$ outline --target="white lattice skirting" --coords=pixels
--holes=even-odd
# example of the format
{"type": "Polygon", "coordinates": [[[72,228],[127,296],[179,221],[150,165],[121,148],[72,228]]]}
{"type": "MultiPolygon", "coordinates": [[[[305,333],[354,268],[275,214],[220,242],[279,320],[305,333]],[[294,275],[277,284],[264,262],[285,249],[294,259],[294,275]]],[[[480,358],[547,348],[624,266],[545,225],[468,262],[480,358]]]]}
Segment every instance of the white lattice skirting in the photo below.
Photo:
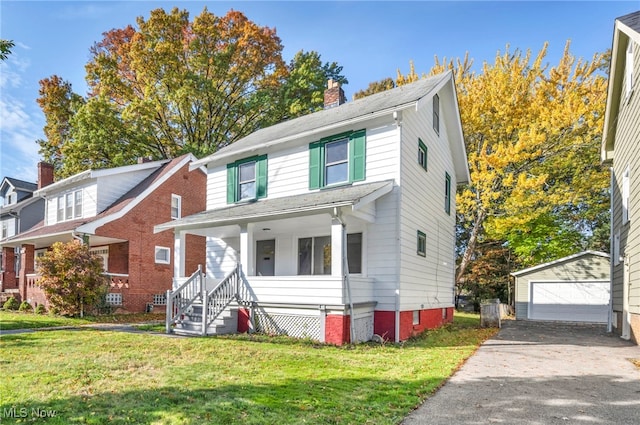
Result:
{"type": "Polygon", "coordinates": [[[281,314],[274,314],[256,313],[254,317],[256,330],[258,332],[273,335],[286,335],[298,338],[309,338],[315,340],[321,340],[321,330],[320,317],[316,316],[281,314]]]}

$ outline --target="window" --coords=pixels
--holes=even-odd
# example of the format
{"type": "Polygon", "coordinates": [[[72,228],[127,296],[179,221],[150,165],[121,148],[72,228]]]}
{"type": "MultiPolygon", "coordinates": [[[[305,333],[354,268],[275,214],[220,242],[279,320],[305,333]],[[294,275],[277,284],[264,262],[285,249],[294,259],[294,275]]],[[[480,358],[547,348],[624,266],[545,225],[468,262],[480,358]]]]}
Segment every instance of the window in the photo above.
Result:
{"type": "Polygon", "coordinates": [[[357,181],[365,180],[366,150],[366,130],[360,130],[353,132],[348,132],[322,139],[309,145],[309,189],[316,189],[334,185],[351,183],[357,181]]]}
{"type": "Polygon", "coordinates": [[[64,220],[64,197],[62,196],[58,196],[57,199],[57,222],[60,222],[64,220]]]}
{"type": "Polygon", "coordinates": [[[156,305],[166,305],[166,294],[154,294],[153,297],[153,304],[156,305]]]}
{"type": "Polygon", "coordinates": [[[267,156],[263,155],[240,160],[227,165],[227,203],[232,203],[249,200],[263,198],[267,196],[267,156]]]}
{"type": "Polygon", "coordinates": [[[77,191],[75,192],[74,193],[74,217],[79,219],[82,215],[82,191],[77,191]]]}
{"type": "Polygon", "coordinates": [[[420,138],[419,140],[418,138],[418,162],[423,169],[427,170],[427,147],[420,138]]]}
{"type": "Polygon", "coordinates": [[[94,255],[98,256],[101,259],[103,271],[107,272],[108,270],[109,246],[104,246],[102,247],[90,248],[90,252],[94,255]]]}
{"type": "MultiPolygon", "coordinates": [[[[331,275],[331,236],[321,236],[317,237],[300,238],[298,241],[298,275],[331,275]]],[[[362,233],[347,234],[347,256],[349,272],[351,274],[362,273],[362,233]]]]}
{"type": "Polygon", "coordinates": [[[451,209],[451,178],[449,174],[445,172],[445,212],[450,215],[451,209]]]}
{"type": "Polygon", "coordinates": [[[177,219],[181,218],[181,196],[173,194],[171,196],[171,219],[177,219]]]}
{"type": "Polygon", "coordinates": [[[421,256],[426,257],[426,234],[418,230],[417,233],[417,254],[421,256]]]}
{"type": "Polygon", "coordinates": [[[613,257],[614,265],[619,265],[620,263],[620,231],[617,231],[615,235],[614,236],[613,247],[612,251],[613,251],[612,255],[613,257]]]}
{"type": "Polygon", "coordinates": [[[419,325],[420,323],[420,311],[418,310],[414,310],[413,313],[413,325],[419,325]]]}
{"type": "Polygon", "coordinates": [[[155,263],[160,264],[170,264],[170,249],[166,247],[155,246],[155,263]]]}
{"type": "Polygon", "coordinates": [[[83,201],[82,190],[78,190],[76,191],[67,193],[57,197],[56,216],[58,222],[69,220],[75,218],[81,218],[82,216],[83,201]]]}
{"type": "Polygon", "coordinates": [[[348,182],[348,139],[343,139],[333,142],[327,143],[325,146],[325,156],[324,179],[326,185],[329,185],[348,182]]]}
{"type": "Polygon", "coordinates": [[[439,135],[439,97],[436,93],[433,98],[433,127],[436,133],[439,135]]]}
{"type": "Polygon", "coordinates": [[[4,239],[8,237],[8,225],[7,221],[2,221],[1,228],[1,238],[4,239]]]}
{"type": "Polygon", "coordinates": [[[633,82],[634,84],[633,77],[634,79],[633,72],[634,63],[633,58],[633,43],[631,39],[629,39],[626,53],[625,76],[626,83],[625,86],[625,94],[628,99],[631,95],[633,90],[633,82]]]}
{"type": "Polygon", "coordinates": [[[629,220],[629,207],[630,185],[630,179],[629,170],[628,166],[623,175],[622,184],[622,225],[626,224],[629,220]]]}
{"type": "Polygon", "coordinates": [[[17,202],[17,193],[13,192],[7,194],[4,200],[4,205],[6,206],[14,204],[17,202]]]}
{"type": "Polygon", "coordinates": [[[122,294],[120,293],[107,293],[106,298],[106,303],[110,305],[122,305],[122,294]]]}
{"type": "Polygon", "coordinates": [[[350,274],[358,274],[362,273],[362,233],[357,233],[353,234],[347,234],[347,250],[348,268],[350,274]]]}

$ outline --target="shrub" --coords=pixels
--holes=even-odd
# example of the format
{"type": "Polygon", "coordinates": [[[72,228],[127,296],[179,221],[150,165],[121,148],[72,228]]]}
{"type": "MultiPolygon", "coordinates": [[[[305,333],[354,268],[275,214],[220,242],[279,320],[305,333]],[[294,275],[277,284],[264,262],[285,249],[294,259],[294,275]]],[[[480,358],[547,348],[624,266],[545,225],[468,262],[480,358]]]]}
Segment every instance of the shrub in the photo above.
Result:
{"type": "Polygon", "coordinates": [[[6,302],[4,303],[3,308],[6,310],[18,310],[20,306],[19,302],[17,301],[15,297],[11,296],[13,297],[8,298],[6,302]]]}
{"type": "Polygon", "coordinates": [[[35,309],[35,314],[46,314],[46,308],[44,304],[38,304],[35,309]]]}
{"type": "Polygon", "coordinates": [[[22,312],[31,311],[33,310],[33,308],[29,302],[25,301],[23,301],[20,305],[18,310],[22,312]]]}
{"type": "Polygon", "coordinates": [[[62,314],[83,316],[85,311],[93,309],[95,305],[99,303],[108,288],[108,279],[103,273],[103,263],[101,258],[90,251],[88,246],[75,240],[68,243],[57,242],[53,244],[50,250],[36,260],[41,276],[37,283],[45,293],[51,306],[59,310],[62,314]]]}

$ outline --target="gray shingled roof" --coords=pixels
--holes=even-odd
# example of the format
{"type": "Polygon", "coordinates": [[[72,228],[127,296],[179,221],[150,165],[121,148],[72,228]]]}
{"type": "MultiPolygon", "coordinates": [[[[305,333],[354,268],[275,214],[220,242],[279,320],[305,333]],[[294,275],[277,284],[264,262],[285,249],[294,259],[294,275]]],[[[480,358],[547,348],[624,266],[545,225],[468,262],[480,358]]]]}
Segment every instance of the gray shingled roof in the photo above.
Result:
{"type": "Polygon", "coordinates": [[[29,182],[22,180],[10,177],[5,177],[6,180],[15,188],[21,190],[32,192],[36,190],[37,188],[37,184],[35,183],[29,182]]]}
{"type": "Polygon", "coordinates": [[[636,11],[636,12],[631,13],[618,18],[616,19],[618,20],[635,31],[639,33],[640,33],[640,11],[636,11]]]}
{"type": "Polygon", "coordinates": [[[319,212],[337,207],[355,205],[367,198],[371,201],[389,192],[393,186],[392,180],[349,186],[345,186],[308,193],[278,198],[267,199],[246,203],[233,205],[205,211],[180,219],[158,225],[154,227],[155,232],[176,228],[193,228],[205,226],[219,226],[252,221],[259,218],[275,218],[294,215],[302,213],[319,212]]]}
{"type": "Polygon", "coordinates": [[[268,142],[272,142],[294,136],[304,132],[320,129],[327,126],[359,118],[365,118],[377,112],[397,109],[413,104],[430,93],[431,90],[443,81],[449,78],[450,73],[446,72],[389,90],[372,95],[331,108],[320,111],[258,130],[206,157],[195,162],[192,166],[198,166],[206,164],[218,156],[228,156],[258,147],[268,142]]]}

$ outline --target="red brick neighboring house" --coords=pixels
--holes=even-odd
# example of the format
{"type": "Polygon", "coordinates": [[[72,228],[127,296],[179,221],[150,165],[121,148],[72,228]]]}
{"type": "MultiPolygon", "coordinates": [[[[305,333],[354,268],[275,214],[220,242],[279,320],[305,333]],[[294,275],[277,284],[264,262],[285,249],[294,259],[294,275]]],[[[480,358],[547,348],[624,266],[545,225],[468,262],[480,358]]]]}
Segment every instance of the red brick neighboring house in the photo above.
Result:
{"type": "Polygon", "coordinates": [[[166,290],[171,288],[174,274],[180,276],[189,275],[205,262],[205,236],[191,235],[185,240],[183,252],[177,252],[173,232],[167,231],[153,234],[154,225],[205,210],[206,174],[199,168],[189,171],[189,165],[197,159],[190,154],[171,160],[144,162],[134,165],[101,170],[88,170],[37,190],[34,195],[45,199],[45,216],[40,224],[2,243],[3,247],[19,248],[20,256],[18,278],[21,299],[29,301],[33,305],[47,303],[43,292],[36,284],[38,277],[34,259],[43,254],[56,241],[69,242],[75,238],[89,244],[92,250],[103,258],[106,272],[112,279],[106,301],[117,309],[128,312],[148,311],[155,305],[163,305],[166,290]],[[183,259],[184,264],[174,269],[176,255],[183,259]]]}

